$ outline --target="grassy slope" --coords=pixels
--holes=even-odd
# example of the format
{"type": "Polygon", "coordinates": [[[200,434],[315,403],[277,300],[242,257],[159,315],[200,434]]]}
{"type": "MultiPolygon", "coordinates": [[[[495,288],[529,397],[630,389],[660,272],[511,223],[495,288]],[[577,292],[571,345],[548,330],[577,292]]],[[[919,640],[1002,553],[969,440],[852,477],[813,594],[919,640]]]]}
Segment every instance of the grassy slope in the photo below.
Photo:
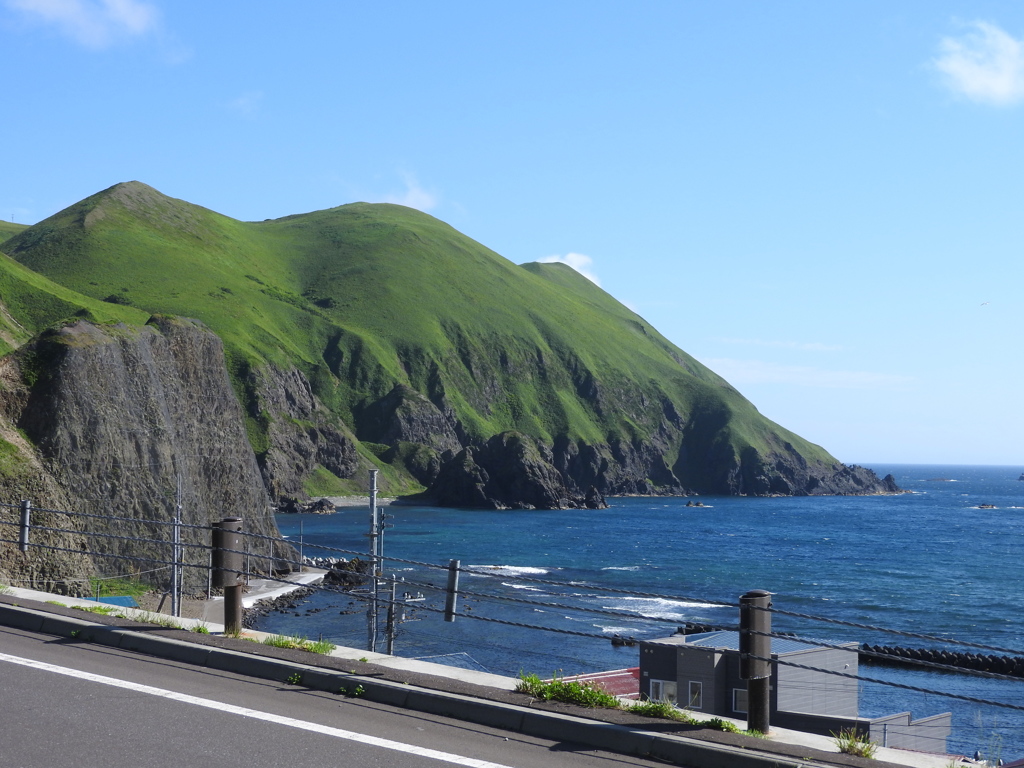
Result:
{"type": "Polygon", "coordinates": [[[234,361],[293,363],[308,373],[320,397],[348,420],[359,405],[382,396],[400,381],[428,393],[442,383],[448,398],[470,430],[482,436],[512,428],[549,440],[561,433],[595,443],[616,437],[646,437],[660,417],[659,400],[669,398],[684,415],[704,408],[731,420],[722,437],[738,446],[768,450],[787,440],[811,460],[834,461],[827,453],[767,421],[728,384],[667,341],[646,322],[564,265],[515,265],[426,214],[400,206],[357,204],[265,222],[244,223],[171,198],[135,182],[108,189],[11,238],[5,245],[16,258],[51,279],[96,299],[115,297],[145,311],[197,316],[221,335],[234,361]],[[594,381],[610,406],[600,412],[577,393],[594,381]]]}
{"type": "Polygon", "coordinates": [[[27,228],[27,225],[4,221],[0,221],[0,248],[5,240],[27,228]]]}
{"type": "Polygon", "coordinates": [[[57,284],[0,252],[0,354],[5,354],[47,327],[74,318],[87,318],[98,323],[122,322],[139,324],[147,322],[149,314],[134,308],[109,304],[93,299],[57,284]]]}

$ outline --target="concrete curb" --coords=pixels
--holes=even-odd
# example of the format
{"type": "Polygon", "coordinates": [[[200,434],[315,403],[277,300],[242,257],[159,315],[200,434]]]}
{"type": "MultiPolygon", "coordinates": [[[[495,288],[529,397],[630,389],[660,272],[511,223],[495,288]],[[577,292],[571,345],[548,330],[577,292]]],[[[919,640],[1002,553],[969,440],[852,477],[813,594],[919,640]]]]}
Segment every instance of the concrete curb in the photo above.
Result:
{"type": "MultiPolygon", "coordinates": [[[[831,765],[859,765],[847,758],[832,763],[725,745],[679,736],[659,734],[625,726],[439,691],[233,650],[200,645],[122,627],[112,626],[24,607],[0,604],[0,625],[81,640],[227,672],[284,683],[298,674],[304,687],[336,694],[362,687],[361,697],[373,702],[461,720],[541,738],[577,743],[621,754],[650,757],[693,768],[824,768],[831,765]]],[[[889,764],[870,761],[878,768],[889,764]]]]}

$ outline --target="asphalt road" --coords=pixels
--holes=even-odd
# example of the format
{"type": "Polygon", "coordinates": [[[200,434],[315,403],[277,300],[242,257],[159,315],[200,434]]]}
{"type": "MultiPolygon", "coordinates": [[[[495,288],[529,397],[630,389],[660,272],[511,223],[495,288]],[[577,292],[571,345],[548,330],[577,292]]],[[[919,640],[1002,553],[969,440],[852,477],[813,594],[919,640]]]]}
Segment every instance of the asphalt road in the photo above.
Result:
{"type": "Polygon", "coordinates": [[[552,742],[480,726],[295,687],[182,664],[86,643],[0,627],[0,765],[10,768],[48,768],[63,765],[139,768],[181,766],[240,768],[284,767],[435,768],[445,765],[528,768],[621,768],[658,764],[566,743],[552,742]]]}

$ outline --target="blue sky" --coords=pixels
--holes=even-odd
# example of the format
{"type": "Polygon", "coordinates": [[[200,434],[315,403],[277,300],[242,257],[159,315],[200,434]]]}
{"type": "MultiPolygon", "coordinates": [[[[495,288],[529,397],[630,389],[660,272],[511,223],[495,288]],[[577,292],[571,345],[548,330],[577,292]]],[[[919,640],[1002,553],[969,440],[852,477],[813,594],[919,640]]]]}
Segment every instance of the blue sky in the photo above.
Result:
{"type": "Polygon", "coordinates": [[[138,179],[168,194],[243,220],[261,220],[363,200],[404,203],[429,212],[517,263],[547,259],[567,260],[745,393],[764,414],[852,463],[992,463],[1024,466],[1022,259],[1024,184],[1024,4],[1016,2],[573,2],[199,2],[183,0],[0,0],[0,42],[4,51],[5,159],[0,187],[0,216],[30,224],[117,182],[138,179]]]}

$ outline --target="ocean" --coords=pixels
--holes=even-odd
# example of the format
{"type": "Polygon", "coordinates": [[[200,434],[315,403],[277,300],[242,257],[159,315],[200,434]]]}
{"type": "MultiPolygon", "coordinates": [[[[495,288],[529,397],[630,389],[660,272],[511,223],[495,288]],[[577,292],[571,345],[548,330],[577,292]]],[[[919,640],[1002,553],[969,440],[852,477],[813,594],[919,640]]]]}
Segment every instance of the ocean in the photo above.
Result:
{"type": "MultiPolygon", "coordinates": [[[[737,609],[714,604],[733,603],[751,588],[771,591],[775,609],[814,616],[820,620],[774,615],[773,630],[826,641],[936,647],[940,642],[897,636],[886,629],[994,646],[1024,656],[1024,487],[1020,467],[908,465],[870,465],[881,475],[891,472],[908,493],[894,496],[762,498],[611,498],[609,510],[507,511],[462,510],[396,505],[385,509],[392,517],[384,541],[385,572],[401,580],[397,592],[422,593],[425,600],[409,603],[395,640],[395,653],[514,676],[524,672],[548,676],[637,666],[638,648],[610,642],[613,636],[649,639],[669,635],[684,622],[736,625],[737,609]],[[445,566],[454,558],[476,573],[462,576],[458,618],[450,624],[441,619],[447,572],[401,560],[445,566]],[[491,622],[486,618],[551,629],[547,631],[491,622]],[[828,620],[853,622],[873,629],[849,627],[828,620]]],[[[951,753],[1024,757],[1024,712],[900,689],[877,683],[861,682],[861,716],[872,717],[910,710],[916,718],[952,711],[951,753]]],[[[329,639],[343,646],[366,647],[365,603],[344,595],[324,592],[312,595],[296,610],[271,613],[260,621],[260,630],[329,639]]],[[[365,551],[368,514],[364,508],[346,508],[334,515],[280,515],[278,527],[310,557],[331,554],[317,547],[365,551]]],[[[1024,683],[861,664],[860,676],[1024,707],[1024,683]]]]}

